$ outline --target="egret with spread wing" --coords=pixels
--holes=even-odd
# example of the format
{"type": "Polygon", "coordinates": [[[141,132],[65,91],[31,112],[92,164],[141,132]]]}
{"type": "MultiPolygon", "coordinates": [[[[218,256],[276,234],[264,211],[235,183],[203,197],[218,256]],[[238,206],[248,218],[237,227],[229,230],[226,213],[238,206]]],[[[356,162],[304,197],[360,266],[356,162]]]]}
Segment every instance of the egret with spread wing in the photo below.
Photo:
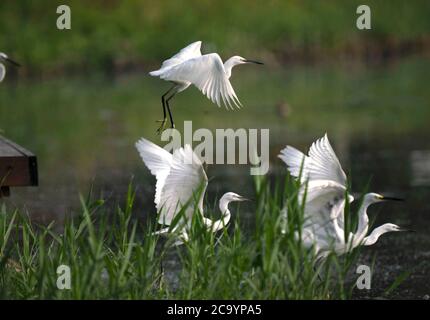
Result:
{"type": "Polygon", "coordinates": [[[174,129],[174,123],[172,114],[170,108],[169,101],[178,93],[183,91],[193,84],[214,103],[220,106],[224,104],[226,108],[234,109],[234,107],[240,108],[241,104],[229,80],[231,76],[232,68],[238,65],[248,63],[263,64],[260,62],[246,59],[239,56],[234,56],[223,63],[220,57],[217,53],[213,53],[202,55],[200,50],[201,46],[201,41],[196,41],[181,50],[175,55],[169,59],[164,61],[160,69],[150,72],[149,74],[170,82],[174,84],[166,93],[162,95],[163,117],[159,132],[163,130],[167,120],[166,108],[169,115],[171,126],[174,129]]]}
{"type": "Polygon", "coordinates": [[[387,224],[375,229],[367,238],[366,236],[369,226],[369,220],[366,209],[372,204],[386,200],[402,200],[395,198],[387,197],[374,193],[369,193],[365,195],[358,213],[359,217],[356,233],[349,233],[346,240],[345,235],[345,223],[344,218],[345,198],[351,203],[354,199],[347,191],[347,178],[333,149],[326,135],[311,145],[308,156],[293,147],[288,146],[280,152],[279,158],[285,162],[288,170],[293,177],[302,179],[299,194],[300,203],[305,197],[304,210],[304,222],[302,236],[303,243],[309,247],[314,246],[321,256],[327,255],[332,249],[338,254],[343,254],[361,244],[370,245],[376,242],[381,234],[388,232],[404,230],[393,224],[387,224]]]}
{"type": "Polygon", "coordinates": [[[6,74],[6,68],[4,64],[5,62],[9,63],[14,66],[19,67],[20,65],[16,62],[8,57],[5,53],[1,53],[0,51],[0,82],[2,82],[3,81],[6,74]]]}
{"type": "MultiPolygon", "coordinates": [[[[169,226],[180,211],[185,205],[184,214],[185,221],[178,223],[175,227],[175,231],[179,231],[181,235],[181,240],[188,241],[187,224],[188,226],[194,213],[198,212],[203,215],[203,200],[208,183],[208,179],[205,172],[201,161],[188,144],[183,148],[176,149],[172,154],[151,142],[142,138],[136,143],[136,147],[142,159],[147,167],[156,178],[155,202],[158,213],[158,223],[169,226]]],[[[203,221],[210,231],[215,232],[228,225],[231,217],[230,211],[228,207],[230,202],[237,201],[245,201],[247,199],[233,192],[228,192],[222,196],[219,202],[219,208],[222,215],[221,219],[214,221],[203,216],[203,221]]],[[[156,233],[164,233],[168,232],[169,228],[164,228],[156,233]]]]}

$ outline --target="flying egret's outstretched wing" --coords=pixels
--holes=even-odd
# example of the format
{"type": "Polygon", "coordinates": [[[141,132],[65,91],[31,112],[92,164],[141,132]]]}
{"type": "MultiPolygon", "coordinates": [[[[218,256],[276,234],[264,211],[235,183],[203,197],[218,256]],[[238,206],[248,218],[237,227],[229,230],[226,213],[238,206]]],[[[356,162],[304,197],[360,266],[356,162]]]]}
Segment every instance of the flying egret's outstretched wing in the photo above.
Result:
{"type": "Polygon", "coordinates": [[[187,218],[191,218],[194,211],[196,200],[198,201],[198,209],[202,214],[203,206],[203,200],[206,189],[208,183],[208,179],[204,170],[202,163],[189,145],[185,145],[185,147],[175,150],[172,159],[171,167],[162,190],[159,204],[157,206],[159,213],[159,223],[169,225],[172,221],[177,213],[181,210],[182,206],[187,205],[185,215],[187,218]],[[201,198],[196,199],[197,195],[201,198]]]}
{"type": "Polygon", "coordinates": [[[327,180],[334,181],[346,187],[347,179],[338,159],[332,148],[328,139],[327,134],[324,135],[324,136],[313,143],[309,150],[309,155],[307,156],[298,150],[290,146],[288,146],[282,150],[279,156],[286,164],[291,175],[298,178],[301,171],[302,182],[309,180],[327,180]]]}
{"type": "Polygon", "coordinates": [[[241,105],[231,84],[225,72],[223,63],[218,54],[212,53],[184,61],[184,62],[172,67],[168,68],[160,74],[160,78],[166,80],[176,82],[190,82],[194,85],[213,102],[220,106],[223,104],[228,108],[234,109],[233,105],[240,109],[241,105]]]}
{"type": "Polygon", "coordinates": [[[161,73],[163,69],[171,67],[179,64],[187,60],[201,56],[201,41],[197,41],[193,43],[182,49],[176,54],[169,59],[165,60],[159,70],[154,71],[150,72],[150,75],[157,76],[161,73]]]}
{"type": "Polygon", "coordinates": [[[2,82],[4,78],[6,73],[6,69],[4,65],[1,62],[0,64],[0,82],[2,82]]]}
{"type": "Polygon", "coordinates": [[[156,183],[155,203],[158,208],[160,203],[161,193],[166,181],[166,179],[170,171],[172,163],[172,154],[155,144],[143,138],[141,138],[135,145],[141,157],[145,164],[151,172],[156,178],[157,182],[156,183]]]}

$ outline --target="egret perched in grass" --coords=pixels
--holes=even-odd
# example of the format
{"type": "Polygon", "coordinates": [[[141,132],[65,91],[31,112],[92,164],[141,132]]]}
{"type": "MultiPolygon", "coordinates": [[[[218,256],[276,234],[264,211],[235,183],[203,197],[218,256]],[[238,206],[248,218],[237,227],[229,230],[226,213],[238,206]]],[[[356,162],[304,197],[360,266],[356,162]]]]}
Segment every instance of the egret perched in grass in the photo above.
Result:
{"type": "Polygon", "coordinates": [[[385,224],[377,228],[366,238],[369,226],[369,219],[366,211],[370,205],[386,200],[402,200],[397,198],[387,197],[374,193],[369,193],[365,195],[358,213],[359,217],[357,229],[354,233],[350,232],[345,240],[345,223],[344,218],[345,198],[351,203],[355,198],[347,192],[347,178],[331,145],[326,134],[311,145],[307,156],[295,148],[288,146],[282,150],[279,156],[286,164],[289,172],[293,177],[300,178],[302,183],[299,193],[299,203],[305,198],[304,209],[304,223],[302,235],[302,239],[305,246],[310,247],[315,246],[319,256],[326,256],[332,249],[337,254],[343,254],[360,245],[373,245],[383,233],[396,231],[407,231],[394,224],[385,224]]]}
{"type": "Polygon", "coordinates": [[[164,61],[160,69],[150,72],[150,76],[156,76],[162,79],[173,83],[173,85],[166,93],[162,95],[163,117],[159,132],[163,130],[167,120],[166,109],[169,115],[171,126],[174,129],[174,123],[169,104],[169,101],[178,93],[183,91],[193,84],[213,102],[219,106],[223,103],[228,108],[234,109],[234,107],[240,108],[241,104],[229,80],[231,76],[232,68],[238,65],[248,63],[263,64],[260,62],[246,59],[239,56],[234,56],[223,63],[220,57],[217,53],[213,53],[202,55],[200,50],[201,46],[201,41],[196,41],[181,50],[175,55],[169,59],[164,61]]]}
{"type": "MultiPolygon", "coordinates": [[[[183,148],[176,149],[172,154],[151,142],[143,138],[136,143],[136,147],[142,159],[147,167],[156,178],[155,204],[158,212],[158,223],[169,227],[177,214],[185,207],[184,216],[186,221],[182,221],[173,227],[174,231],[179,231],[181,240],[186,242],[188,239],[187,226],[190,225],[193,214],[197,212],[203,215],[203,200],[208,183],[208,179],[201,161],[188,144],[183,148]],[[194,206],[197,202],[197,208],[194,206]]],[[[219,201],[219,208],[222,215],[221,219],[214,221],[203,216],[203,222],[211,232],[215,232],[228,225],[231,217],[230,211],[228,207],[230,202],[237,201],[245,201],[247,199],[233,192],[228,192],[223,195],[219,201]]],[[[156,232],[160,234],[167,233],[169,229],[168,227],[156,232]]]]}
{"type": "Polygon", "coordinates": [[[1,53],[0,51],[0,82],[2,82],[3,81],[6,74],[6,68],[4,64],[6,62],[10,63],[10,64],[15,66],[17,67],[21,66],[19,64],[11,59],[4,53],[1,53]]]}

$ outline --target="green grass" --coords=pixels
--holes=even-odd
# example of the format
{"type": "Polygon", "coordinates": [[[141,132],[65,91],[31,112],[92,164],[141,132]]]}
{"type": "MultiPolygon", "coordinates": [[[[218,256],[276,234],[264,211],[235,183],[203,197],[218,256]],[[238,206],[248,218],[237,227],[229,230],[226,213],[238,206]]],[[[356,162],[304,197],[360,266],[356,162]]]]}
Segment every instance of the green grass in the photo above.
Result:
{"type": "MultiPolygon", "coordinates": [[[[5,299],[238,299],[346,299],[351,297],[354,282],[347,275],[359,255],[357,250],[339,259],[331,254],[324,264],[315,264],[315,256],[312,250],[305,249],[300,241],[294,237],[295,231],[300,232],[303,221],[303,211],[297,200],[298,183],[288,179],[271,187],[265,177],[256,177],[255,181],[255,214],[252,228],[244,227],[240,220],[240,210],[231,206],[235,218],[227,230],[214,234],[206,231],[199,215],[195,215],[189,233],[191,240],[184,245],[177,247],[173,246],[175,239],[174,234],[166,240],[151,234],[154,226],[150,224],[143,224],[133,217],[133,203],[135,194],[131,185],[124,204],[112,211],[105,207],[103,200],[95,200],[91,194],[83,201],[80,214],[65,221],[63,232],[54,232],[54,223],[47,226],[34,225],[26,215],[15,212],[11,214],[3,207],[0,218],[0,298],[5,299]],[[58,266],[64,264],[71,267],[71,290],[58,290],[56,286],[58,266]],[[280,233],[285,221],[280,213],[283,207],[288,206],[289,214],[286,235],[280,233]],[[167,267],[173,261],[174,267],[167,267]]],[[[212,210],[208,209],[205,215],[212,216],[212,210]]]]}

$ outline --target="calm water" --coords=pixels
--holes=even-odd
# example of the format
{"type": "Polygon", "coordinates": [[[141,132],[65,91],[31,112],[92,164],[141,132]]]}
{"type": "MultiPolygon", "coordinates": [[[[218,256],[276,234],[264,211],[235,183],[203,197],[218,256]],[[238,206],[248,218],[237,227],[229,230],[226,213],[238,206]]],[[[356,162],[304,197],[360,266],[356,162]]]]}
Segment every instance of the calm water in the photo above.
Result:
{"type": "MultiPolygon", "coordinates": [[[[361,64],[310,66],[290,66],[279,72],[276,66],[238,69],[232,81],[245,108],[239,111],[228,111],[215,107],[192,88],[179,95],[172,103],[175,120],[180,130],[184,120],[193,120],[193,128],[270,128],[270,175],[283,177],[286,171],[275,155],[288,143],[306,151],[312,141],[327,132],[345,169],[352,178],[354,191],[362,191],[369,182],[371,191],[398,195],[407,199],[406,203],[388,203],[372,207],[370,214],[378,224],[392,222],[417,230],[416,234],[388,234],[372,248],[366,248],[361,258],[363,263],[371,264],[372,257],[376,254],[375,275],[371,292],[358,292],[357,297],[377,297],[402,272],[410,270],[412,275],[401,285],[398,297],[421,299],[430,294],[430,203],[430,93],[428,86],[429,62],[424,59],[414,58],[385,65],[365,65],[361,64]]],[[[127,75],[108,80],[102,77],[44,80],[4,84],[0,88],[0,127],[8,137],[38,154],[40,182],[39,188],[13,189],[11,198],[4,200],[8,207],[26,208],[34,219],[40,221],[61,220],[67,214],[79,207],[79,192],[85,194],[91,185],[113,205],[123,199],[131,176],[138,189],[136,208],[140,217],[154,214],[153,199],[154,180],[142,164],[133,144],[141,135],[155,142],[161,142],[155,134],[157,125],[154,121],[161,117],[160,95],[168,89],[168,84],[142,75],[127,75]]],[[[247,166],[214,165],[208,167],[208,175],[213,178],[208,189],[209,204],[226,190],[252,196],[252,180],[247,166]]]]}

